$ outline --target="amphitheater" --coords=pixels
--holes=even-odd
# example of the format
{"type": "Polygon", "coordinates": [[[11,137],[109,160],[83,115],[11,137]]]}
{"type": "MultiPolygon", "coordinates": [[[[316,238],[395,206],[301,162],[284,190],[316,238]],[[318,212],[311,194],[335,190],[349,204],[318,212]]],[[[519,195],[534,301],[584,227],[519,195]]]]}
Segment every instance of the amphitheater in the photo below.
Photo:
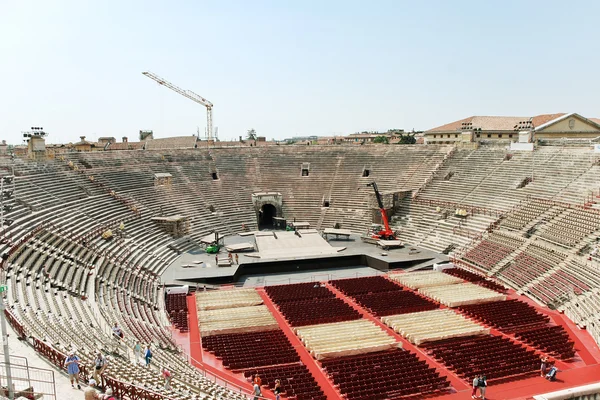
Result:
{"type": "MultiPolygon", "coordinates": [[[[79,378],[87,383],[97,349],[111,358],[103,380],[123,399],[251,399],[251,376],[261,374],[264,397],[273,399],[274,380],[280,378],[286,399],[370,399],[423,398],[470,399],[473,375],[486,374],[489,398],[521,399],[574,388],[580,398],[595,398],[600,374],[600,260],[596,254],[600,232],[600,157],[590,146],[539,146],[532,152],[512,152],[498,145],[466,149],[449,145],[317,145],[230,148],[162,149],[68,153],[44,161],[4,156],[0,161],[1,174],[14,188],[5,201],[1,280],[7,287],[4,298],[12,331],[50,368],[60,369],[67,352],[74,348],[85,362],[79,378]],[[177,281],[165,275],[186,254],[196,255],[208,265],[214,257],[200,250],[203,238],[216,232],[230,240],[260,240],[257,195],[272,193],[282,202],[275,216],[309,224],[310,233],[335,228],[351,232],[350,240],[330,240],[336,254],[326,255],[331,260],[356,246],[369,246],[373,264],[345,276],[348,265],[310,267],[311,257],[303,264],[304,273],[286,275],[275,260],[259,267],[267,282],[236,279],[221,285],[202,279],[177,281]],[[372,192],[364,187],[375,180],[388,203],[393,226],[406,247],[385,252],[359,240],[377,218],[372,192]],[[167,232],[156,217],[185,216],[190,224],[182,238],[167,232]],[[155,354],[149,369],[134,364],[133,343],[151,344],[155,354]],[[539,376],[540,357],[547,355],[560,370],[558,382],[549,382],[539,376]],[[165,365],[174,373],[172,389],[164,390],[158,370],[165,365]],[[125,330],[121,344],[111,338],[111,326],[116,322],[125,330]],[[169,173],[169,185],[156,185],[156,178],[169,173]],[[447,268],[432,269],[433,261],[448,260],[447,268]],[[170,288],[189,288],[186,294],[167,293],[170,288]],[[270,279],[268,272],[279,273],[280,280],[270,279]],[[109,230],[115,235],[108,240],[102,235],[109,230]],[[403,258],[410,263],[385,262],[403,258]]],[[[249,274],[257,258],[241,252],[239,266],[249,274]]],[[[56,371],[56,379],[66,382],[66,374],[56,371]]],[[[198,269],[187,268],[187,275],[204,273],[198,269]]],[[[565,394],[539,398],[571,398],[565,394]]],[[[229,270],[214,265],[207,270],[229,270]]]]}

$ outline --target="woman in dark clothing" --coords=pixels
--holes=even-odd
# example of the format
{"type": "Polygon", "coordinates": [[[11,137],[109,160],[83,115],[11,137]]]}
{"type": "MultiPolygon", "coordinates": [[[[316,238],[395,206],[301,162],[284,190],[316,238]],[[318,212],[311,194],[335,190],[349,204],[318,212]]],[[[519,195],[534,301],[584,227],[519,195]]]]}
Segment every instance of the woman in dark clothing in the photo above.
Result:
{"type": "Polygon", "coordinates": [[[275,382],[274,393],[276,396],[276,400],[280,400],[280,395],[282,391],[281,388],[281,384],[279,379],[276,379],[275,382]]]}
{"type": "Polygon", "coordinates": [[[487,385],[487,381],[485,375],[480,375],[480,376],[478,379],[478,384],[480,392],[480,396],[482,400],[485,400],[485,397],[487,385]]]}

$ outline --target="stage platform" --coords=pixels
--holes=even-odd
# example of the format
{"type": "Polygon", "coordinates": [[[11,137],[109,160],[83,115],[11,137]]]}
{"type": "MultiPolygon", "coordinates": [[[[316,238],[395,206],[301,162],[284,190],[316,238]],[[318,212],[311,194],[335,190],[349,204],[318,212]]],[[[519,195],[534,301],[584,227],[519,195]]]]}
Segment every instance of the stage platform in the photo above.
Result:
{"type": "MultiPolygon", "coordinates": [[[[201,249],[193,250],[182,254],[174,260],[162,275],[162,282],[168,285],[195,284],[228,284],[235,283],[242,279],[248,284],[248,276],[266,276],[271,274],[294,273],[308,270],[316,272],[337,269],[368,267],[375,271],[387,272],[392,269],[403,269],[421,266],[425,267],[448,260],[447,256],[412,246],[387,250],[383,250],[374,244],[364,243],[358,235],[337,239],[331,238],[327,241],[313,229],[298,233],[282,231],[262,231],[251,234],[238,235],[225,237],[225,247],[245,243],[252,243],[257,251],[233,253],[233,265],[224,267],[218,266],[215,254],[207,254],[201,249]],[[236,253],[239,261],[236,263],[236,253]]],[[[227,260],[228,254],[223,248],[218,255],[218,260],[227,260]]]]}

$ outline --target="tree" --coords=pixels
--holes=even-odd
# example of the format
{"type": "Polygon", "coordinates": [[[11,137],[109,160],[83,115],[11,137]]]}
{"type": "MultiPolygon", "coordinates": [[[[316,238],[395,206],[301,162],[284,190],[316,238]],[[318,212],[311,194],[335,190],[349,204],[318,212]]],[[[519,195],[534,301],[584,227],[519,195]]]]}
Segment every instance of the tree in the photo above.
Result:
{"type": "Polygon", "coordinates": [[[374,138],[373,143],[378,143],[389,144],[389,140],[387,136],[381,135],[378,136],[374,138]]]}
{"type": "Polygon", "coordinates": [[[398,142],[398,144],[414,144],[416,143],[416,139],[414,135],[415,134],[408,134],[404,135],[401,135],[400,139],[398,142]]]}
{"type": "Polygon", "coordinates": [[[247,140],[256,141],[257,139],[257,137],[255,129],[251,129],[247,131],[247,140]]]}

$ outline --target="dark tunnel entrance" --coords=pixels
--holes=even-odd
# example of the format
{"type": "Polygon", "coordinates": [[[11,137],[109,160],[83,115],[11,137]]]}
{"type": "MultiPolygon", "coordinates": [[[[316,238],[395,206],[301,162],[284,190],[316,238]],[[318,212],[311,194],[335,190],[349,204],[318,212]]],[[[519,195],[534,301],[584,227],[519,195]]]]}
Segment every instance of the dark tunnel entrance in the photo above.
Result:
{"type": "Polygon", "coordinates": [[[264,204],[261,208],[259,215],[259,222],[258,220],[259,229],[273,229],[273,218],[277,216],[277,210],[275,206],[271,204],[264,204]]]}

